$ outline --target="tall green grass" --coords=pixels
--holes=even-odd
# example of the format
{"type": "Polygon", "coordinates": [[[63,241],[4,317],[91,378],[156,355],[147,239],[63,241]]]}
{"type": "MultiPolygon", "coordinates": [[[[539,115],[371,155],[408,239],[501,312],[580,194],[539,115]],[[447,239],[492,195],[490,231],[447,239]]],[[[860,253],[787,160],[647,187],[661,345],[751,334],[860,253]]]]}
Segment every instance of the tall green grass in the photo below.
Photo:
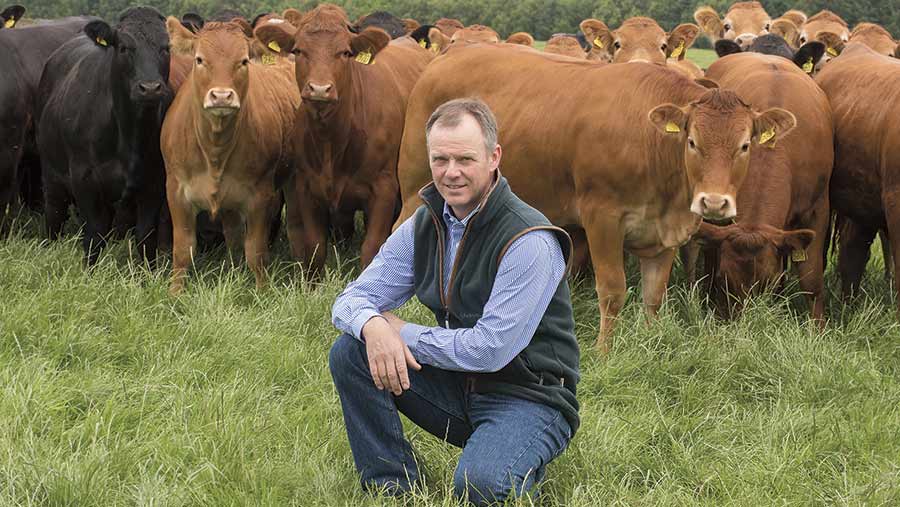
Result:
{"type": "MultiPolygon", "coordinates": [[[[330,324],[331,301],[358,270],[349,246],[333,257],[322,285],[304,283],[301,270],[287,261],[285,245],[277,247],[272,285],[258,292],[246,267],[233,268],[222,251],[201,256],[183,297],[167,296],[167,268],[151,272],[130,261],[127,242],[116,242],[93,271],[82,269],[80,244],[74,239],[51,243],[39,239],[33,219],[0,241],[0,505],[287,505],[308,506],[407,505],[400,501],[368,497],[360,492],[327,364],[327,352],[338,332],[330,324]]],[[[863,284],[872,295],[846,305],[835,297],[837,278],[829,272],[829,323],[822,332],[808,322],[797,294],[769,295],[754,300],[739,319],[726,323],[711,316],[698,291],[685,286],[677,269],[670,294],[658,320],[646,322],[635,291],[631,294],[610,356],[601,358],[592,348],[597,329],[596,298],[588,279],[573,282],[577,330],[583,353],[580,389],[583,424],[568,450],[549,467],[542,498],[512,504],[556,506],[635,505],[897,505],[900,499],[900,329],[877,259],[863,284]]],[[[411,505],[457,505],[450,494],[457,450],[407,424],[408,433],[428,473],[427,489],[407,502],[411,505]]],[[[413,321],[431,322],[421,305],[410,304],[400,313],[413,321]]],[[[634,288],[638,271],[631,264],[628,283],[634,288]]]]}

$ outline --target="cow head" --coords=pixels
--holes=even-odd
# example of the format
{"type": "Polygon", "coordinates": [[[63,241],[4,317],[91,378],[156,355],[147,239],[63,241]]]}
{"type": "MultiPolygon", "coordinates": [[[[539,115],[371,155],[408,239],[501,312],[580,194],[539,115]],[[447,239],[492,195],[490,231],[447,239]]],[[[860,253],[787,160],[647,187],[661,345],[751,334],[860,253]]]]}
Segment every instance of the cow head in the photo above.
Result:
{"type": "Polygon", "coordinates": [[[26,10],[22,5],[13,5],[5,8],[0,15],[0,29],[13,28],[19,20],[23,17],[26,10]]]}
{"type": "Polygon", "coordinates": [[[454,35],[456,31],[463,29],[465,27],[462,22],[457,19],[449,18],[442,18],[437,20],[434,24],[443,34],[450,38],[454,35]]]}
{"type": "Polygon", "coordinates": [[[103,21],[93,21],[84,26],[84,33],[97,47],[106,52],[112,60],[112,81],[117,84],[122,82],[131,101],[139,103],[155,104],[168,93],[168,82],[170,66],[170,50],[169,39],[166,29],[165,18],[154,9],[146,7],[128,8],[121,16],[115,30],[103,21]]]}
{"type": "Polygon", "coordinates": [[[440,53],[448,48],[450,43],[450,38],[436,27],[431,25],[422,25],[410,33],[410,37],[414,40],[421,46],[435,53],[440,53]]]}
{"type": "Polygon", "coordinates": [[[894,57],[900,47],[900,43],[894,40],[891,34],[881,26],[873,23],[859,23],[852,31],[850,37],[850,42],[859,42],[867,46],[877,53],[884,55],[894,57]]]}
{"type": "Polygon", "coordinates": [[[224,23],[210,22],[196,34],[186,29],[174,18],[170,17],[167,22],[173,48],[176,54],[190,55],[193,59],[193,91],[195,98],[205,113],[214,116],[228,116],[239,111],[249,87],[250,43],[241,24],[234,22],[224,23]]]}
{"type": "Polygon", "coordinates": [[[524,45],[530,47],[534,47],[534,37],[530,34],[526,32],[517,32],[510,35],[505,41],[506,43],[524,45]]]}
{"type": "Polygon", "coordinates": [[[773,21],[760,2],[752,1],[750,2],[739,2],[732,5],[722,20],[712,7],[700,7],[694,14],[694,18],[709,38],[713,41],[724,39],[732,40],[744,48],[748,47],[757,36],[769,33],[773,21]]]}
{"type": "Polygon", "coordinates": [[[793,114],[780,108],[773,108],[760,112],[755,112],[734,93],[726,90],[710,89],[697,100],[683,107],[672,104],[663,104],[650,111],[649,119],[664,136],[676,138],[683,144],[684,165],[692,192],[691,211],[709,220],[719,221],[734,218],[737,212],[736,204],[737,192],[744,180],[749,164],[751,146],[758,145],[770,147],[795,127],[796,120],[793,114]]]}
{"type": "Polygon", "coordinates": [[[555,34],[547,42],[544,48],[544,52],[563,55],[580,59],[585,59],[587,54],[584,48],[578,39],[574,35],[564,34],[555,34]]]}
{"type": "Polygon", "coordinates": [[[377,53],[390,43],[390,36],[380,28],[368,27],[356,34],[350,31],[348,18],[341,8],[327,4],[323,4],[304,15],[295,32],[282,25],[266,25],[258,27],[255,32],[257,38],[272,51],[285,55],[289,53],[295,56],[296,79],[305,108],[321,112],[339,102],[342,95],[350,92],[353,66],[372,65],[377,58],[377,53]]]}
{"type": "Polygon", "coordinates": [[[783,272],[784,266],[783,259],[789,255],[803,259],[807,258],[806,250],[815,238],[815,231],[807,229],[787,231],[766,225],[745,226],[739,223],[723,226],[703,222],[694,237],[707,247],[715,248],[718,252],[713,281],[719,290],[740,298],[744,298],[777,284],[783,272]]]}
{"type": "Polygon", "coordinates": [[[634,17],[626,20],[618,29],[611,31],[601,21],[594,19],[585,20],[579,25],[586,38],[593,43],[592,51],[606,51],[609,60],[615,63],[636,62],[642,61],[648,63],[665,64],[668,58],[684,59],[687,49],[692,45],[700,31],[698,26],[691,24],[681,24],[668,34],[653,20],[645,17],[634,17]]]}
{"type": "MultiPolygon", "coordinates": [[[[792,61],[808,74],[814,75],[826,52],[825,44],[815,41],[807,43],[795,51],[791,47],[781,36],[772,33],[758,37],[746,51],[763,54],[783,57],[792,61]]],[[[739,53],[743,51],[739,45],[733,41],[723,39],[715,42],[715,50],[720,58],[734,53],[739,53]]]]}
{"type": "MultiPolygon", "coordinates": [[[[824,42],[830,41],[835,42],[839,41],[845,43],[849,41],[850,33],[847,23],[839,16],[833,12],[828,10],[824,10],[809,18],[800,28],[800,33],[797,41],[801,45],[807,42],[817,40],[824,42]]],[[[836,49],[830,46],[826,50],[830,55],[826,57],[826,61],[835,56],[834,51],[828,51],[828,49],[836,49]]]]}
{"type": "Polygon", "coordinates": [[[487,43],[491,44],[500,42],[499,34],[491,28],[484,25],[477,25],[471,25],[465,28],[455,31],[450,41],[451,45],[458,46],[480,43],[487,43]]]}

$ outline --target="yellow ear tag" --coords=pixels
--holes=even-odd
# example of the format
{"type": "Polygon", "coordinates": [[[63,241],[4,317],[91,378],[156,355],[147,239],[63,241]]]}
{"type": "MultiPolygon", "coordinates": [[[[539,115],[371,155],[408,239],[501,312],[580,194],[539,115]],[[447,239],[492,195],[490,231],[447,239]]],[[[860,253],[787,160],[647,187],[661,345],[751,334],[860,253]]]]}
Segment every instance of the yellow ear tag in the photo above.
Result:
{"type": "Polygon", "coordinates": [[[279,44],[275,41],[273,40],[268,43],[267,47],[273,51],[276,52],[280,53],[281,52],[281,48],[279,44]]]}
{"type": "Polygon", "coordinates": [[[771,127],[771,128],[761,134],[759,140],[759,144],[764,144],[774,138],[775,134],[775,127],[771,127]]]}
{"type": "Polygon", "coordinates": [[[104,38],[98,37],[97,39],[96,37],[96,42],[100,45],[106,47],[108,46],[108,44],[106,40],[104,38]]]}
{"type": "Polygon", "coordinates": [[[6,20],[4,24],[5,28],[13,28],[15,25],[17,21],[15,18],[10,18],[6,20]]]}
{"type": "Polygon", "coordinates": [[[805,73],[810,74],[814,73],[813,72],[814,68],[813,58],[809,57],[806,63],[803,64],[802,69],[805,73]]]}
{"type": "Polygon", "coordinates": [[[807,260],[807,255],[805,249],[796,249],[792,251],[791,258],[792,262],[803,262],[807,260]]]}
{"type": "Polygon", "coordinates": [[[432,42],[431,49],[434,53],[439,53],[441,48],[441,47],[439,44],[433,43],[432,42]]]}
{"type": "Polygon", "coordinates": [[[420,39],[418,42],[419,46],[423,47],[421,48],[426,48],[427,44],[425,39],[420,39]]]}
{"type": "Polygon", "coordinates": [[[681,132],[681,130],[679,126],[673,122],[669,121],[666,125],[664,130],[668,133],[676,133],[681,132]]]}
{"type": "Polygon", "coordinates": [[[357,54],[355,60],[357,62],[362,64],[367,65],[371,64],[373,60],[371,51],[365,51],[357,54]]]}
{"type": "Polygon", "coordinates": [[[595,46],[600,49],[604,49],[604,45],[601,40],[599,36],[593,40],[594,47],[595,46]]]}
{"type": "Polygon", "coordinates": [[[262,55],[261,60],[264,65],[275,65],[277,60],[275,56],[267,53],[262,55]]]}
{"type": "Polygon", "coordinates": [[[670,58],[677,58],[681,55],[684,50],[685,46],[685,44],[684,40],[681,40],[678,46],[674,49],[670,55],[670,58]]]}
{"type": "Polygon", "coordinates": [[[833,48],[832,47],[828,47],[826,51],[828,54],[834,57],[836,57],[838,56],[838,52],[833,48]]]}

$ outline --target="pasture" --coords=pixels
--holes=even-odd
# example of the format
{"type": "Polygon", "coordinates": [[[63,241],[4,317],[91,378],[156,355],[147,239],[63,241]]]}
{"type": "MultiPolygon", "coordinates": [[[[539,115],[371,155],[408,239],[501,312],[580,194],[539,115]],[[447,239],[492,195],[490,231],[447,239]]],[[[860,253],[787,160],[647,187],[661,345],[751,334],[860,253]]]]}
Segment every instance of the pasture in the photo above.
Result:
{"type": "MultiPolygon", "coordinates": [[[[333,298],[358,270],[354,244],[330,255],[325,282],[315,288],[304,283],[282,240],[276,249],[271,286],[258,292],[245,265],[233,270],[222,250],[202,255],[182,297],[168,297],[168,260],[151,273],[132,261],[128,242],[115,242],[92,271],[82,268],[80,244],[73,238],[50,244],[40,238],[41,217],[21,218],[0,242],[0,443],[0,505],[295,505],[299,506],[452,505],[452,472],[459,451],[408,425],[407,431],[427,473],[427,489],[406,502],[363,496],[358,487],[337,398],[327,368],[327,353],[336,333],[329,321],[333,298]]],[[[541,500],[521,499],[513,505],[578,506],[613,505],[896,505],[900,498],[900,441],[896,437],[900,421],[900,333],[877,252],[863,284],[870,295],[848,305],[839,301],[837,275],[828,272],[828,325],[822,332],[810,324],[793,291],[755,299],[741,318],[730,323],[716,320],[702,302],[699,290],[687,288],[677,267],[659,320],[646,323],[635,291],[639,270],[629,264],[629,297],[611,354],[602,358],[591,348],[597,332],[596,296],[589,280],[574,280],[577,330],[582,350],[582,427],[563,456],[550,465],[541,500]]],[[[430,322],[425,309],[413,303],[400,312],[408,320],[430,322]]]]}

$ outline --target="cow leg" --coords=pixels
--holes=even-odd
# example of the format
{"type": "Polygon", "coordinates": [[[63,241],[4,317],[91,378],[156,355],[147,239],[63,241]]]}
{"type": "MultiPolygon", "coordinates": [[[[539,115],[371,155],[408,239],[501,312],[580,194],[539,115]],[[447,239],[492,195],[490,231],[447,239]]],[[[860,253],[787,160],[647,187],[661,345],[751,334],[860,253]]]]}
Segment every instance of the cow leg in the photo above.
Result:
{"type": "Polygon", "coordinates": [[[838,268],[842,284],[842,297],[848,301],[858,290],[869,259],[871,244],[877,231],[876,229],[865,227],[858,222],[845,217],[839,231],[838,268]]]}
{"type": "Polygon", "coordinates": [[[158,195],[142,195],[137,199],[135,234],[138,249],[141,255],[141,259],[152,269],[154,268],[157,254],[160,213],[162,207],[162,203],[158,195]]]}
{"type": "Polygon", "coordinates": [[[399,191],[395,180],[391,181],[391,178],[383,178],[381,182],[373,188],[373,193],[366,210],[367,225],[361,251],[361,264],[364,269],[374,258],[380,248],[390,234],[395,215],[396,205],[396,197],[399,191]]]}
{"type": "MultiPolygon", "coordinates": [[[[5,166],[0,168],[0,231],[5,231],[10,222],[9,219],[20,211],[19,206],[15,199],[18,193],[18,186],[16,174],[17,168],[17,160],[8,160],[4,161],[0,160],[0,165],[5,166]]],[[[1,153],[0,156],[6,155],[1,153]]]]}
{"type": "MultiPolygon", "coordinates": [[[[891,252],[900,252],[900,207],[900,191],[889,187],[883,190],[882,197],[882,203],[885,215],[887,226],[887,234],[890,245],[891,252]]],[[[894,273],[900,273],[900,256],[894,254],[892,257],[894,273]]],[[[900,302],[900,280],[894,278],[893,288],[898,302],[900,302]]]]}
{"type": "Polygon", "coordinates": [[[882,249],[884,268],[884,277],[886,281],[890,281],[892,277],[893,257],[889,237],[886,230],[881,229],[878,234],[882,249]]]}
{"type": "MultiPolygon", "coordinates": [[[[103,201],[100,195],[88,188],[76,188],[74,192],[76,196],[76,204],[79,211],[83,216],[85,223],[82,240],[85,254],[85,261],[88,266],[93,266],[97,263],[100,254],[105,247],[111,233],[114,214],[113,208],[103,201]]],[[[76,174],[83,174],[83,172],[76,172],[76,174]]]]}
{"type": "Polygon", "coordinates": [[[169,291],[171,295],[176,295],[183,291],[188,269],[196,252],[196,215],[190,203],[183,198],[178,184],[174,177],[167,180],[167,197],[172,226],[172,274],[169,291]]]}
{"type": "Polygon", "coordinates": [[[676,248],[670,248],[665,250],[656,257],[648,258],[640,258],[643,303],[646,311],[649,317],[654,317],[656,316],[665,296],[668,282],[676,253],[676,248]]]}
{"type": "Polygon", "coordinates": [[[219,215],[222,225],[227,249],[233,268],[240,262],[241,248],[244,242],[245,233],[243,217],[237,212],[229,210],[223,210],[219,215]]]}
{"type": "Polygon", "coordinates": [[[689,240],[687,243],[679,248],[679,252],[685,274],[686,280],[689,285],[693,286],[696,282],[697,265],[699,258],[701,248],[698,242],[694,240],[689,240]]]}
{"type": "Polygon", "coordinates": [[[589,273],[590,261],[590,250],[588,246],[587,237],[583,228],[580,227],[570,228],[565,229],[569,232],[573,242],[572,264],[572,273],[576,276],[589,273]]]}
{"type": "Polygon", "coordinates": [[[47,237],[52,240],[58,239],[61,235],[64,226],[68,218],[68,210],[72,201],[69,191],[61,184],[45,180],[43,190],[46,227],[47,237]]]}
{"type": "Polygon", "coordinates": [[[582,214],[594,270],[599,309],[601,317],[600,328],[596,345],[601,352],[608,352],[610,345],[609,340],[614,330],[618,315],[624,305],[626,294],[626,282],[624,266],[624,234],[620,224],[620,216],[603,214],[601,210],[582,214]]]}
{"type": "Polygon", "coordinates": [[[246,229],[244,239],[244,252],[247,263],[254,275],[257,289],[264,288],[267,279],[266,268],[269,252],[268,243],[271,223],[272,207],[271,200],[260,202],[250,208],[246,217],[246,229]]]}
{"type": "Polygon", "coordinates": [[[821,327],[824,323],[824,305],[825,301],[824,280],[824,252],[829,239],[828,235],[830,207],[827,192],[814,211],[811,227],[817,234],[807,249],[806,260],[801,262],[793,262],[793,269],[799,279],[799,285],[802,291],[806,293],[811,312],[811,318],[817,321],[821,327]]]}
{"type": "Polygon", "coordinates": [[[300,262],[304,268],[309,269],[311,279],[318,277],[324,267],[327,256],[328,246],[328,226],[329,220],[327,207],[319,205],[308,198],[304,198],[302,193],[297,192],[298,196],[286,193],[288,238],[291,245],[291,252],[293,259],[300,262]]]}

